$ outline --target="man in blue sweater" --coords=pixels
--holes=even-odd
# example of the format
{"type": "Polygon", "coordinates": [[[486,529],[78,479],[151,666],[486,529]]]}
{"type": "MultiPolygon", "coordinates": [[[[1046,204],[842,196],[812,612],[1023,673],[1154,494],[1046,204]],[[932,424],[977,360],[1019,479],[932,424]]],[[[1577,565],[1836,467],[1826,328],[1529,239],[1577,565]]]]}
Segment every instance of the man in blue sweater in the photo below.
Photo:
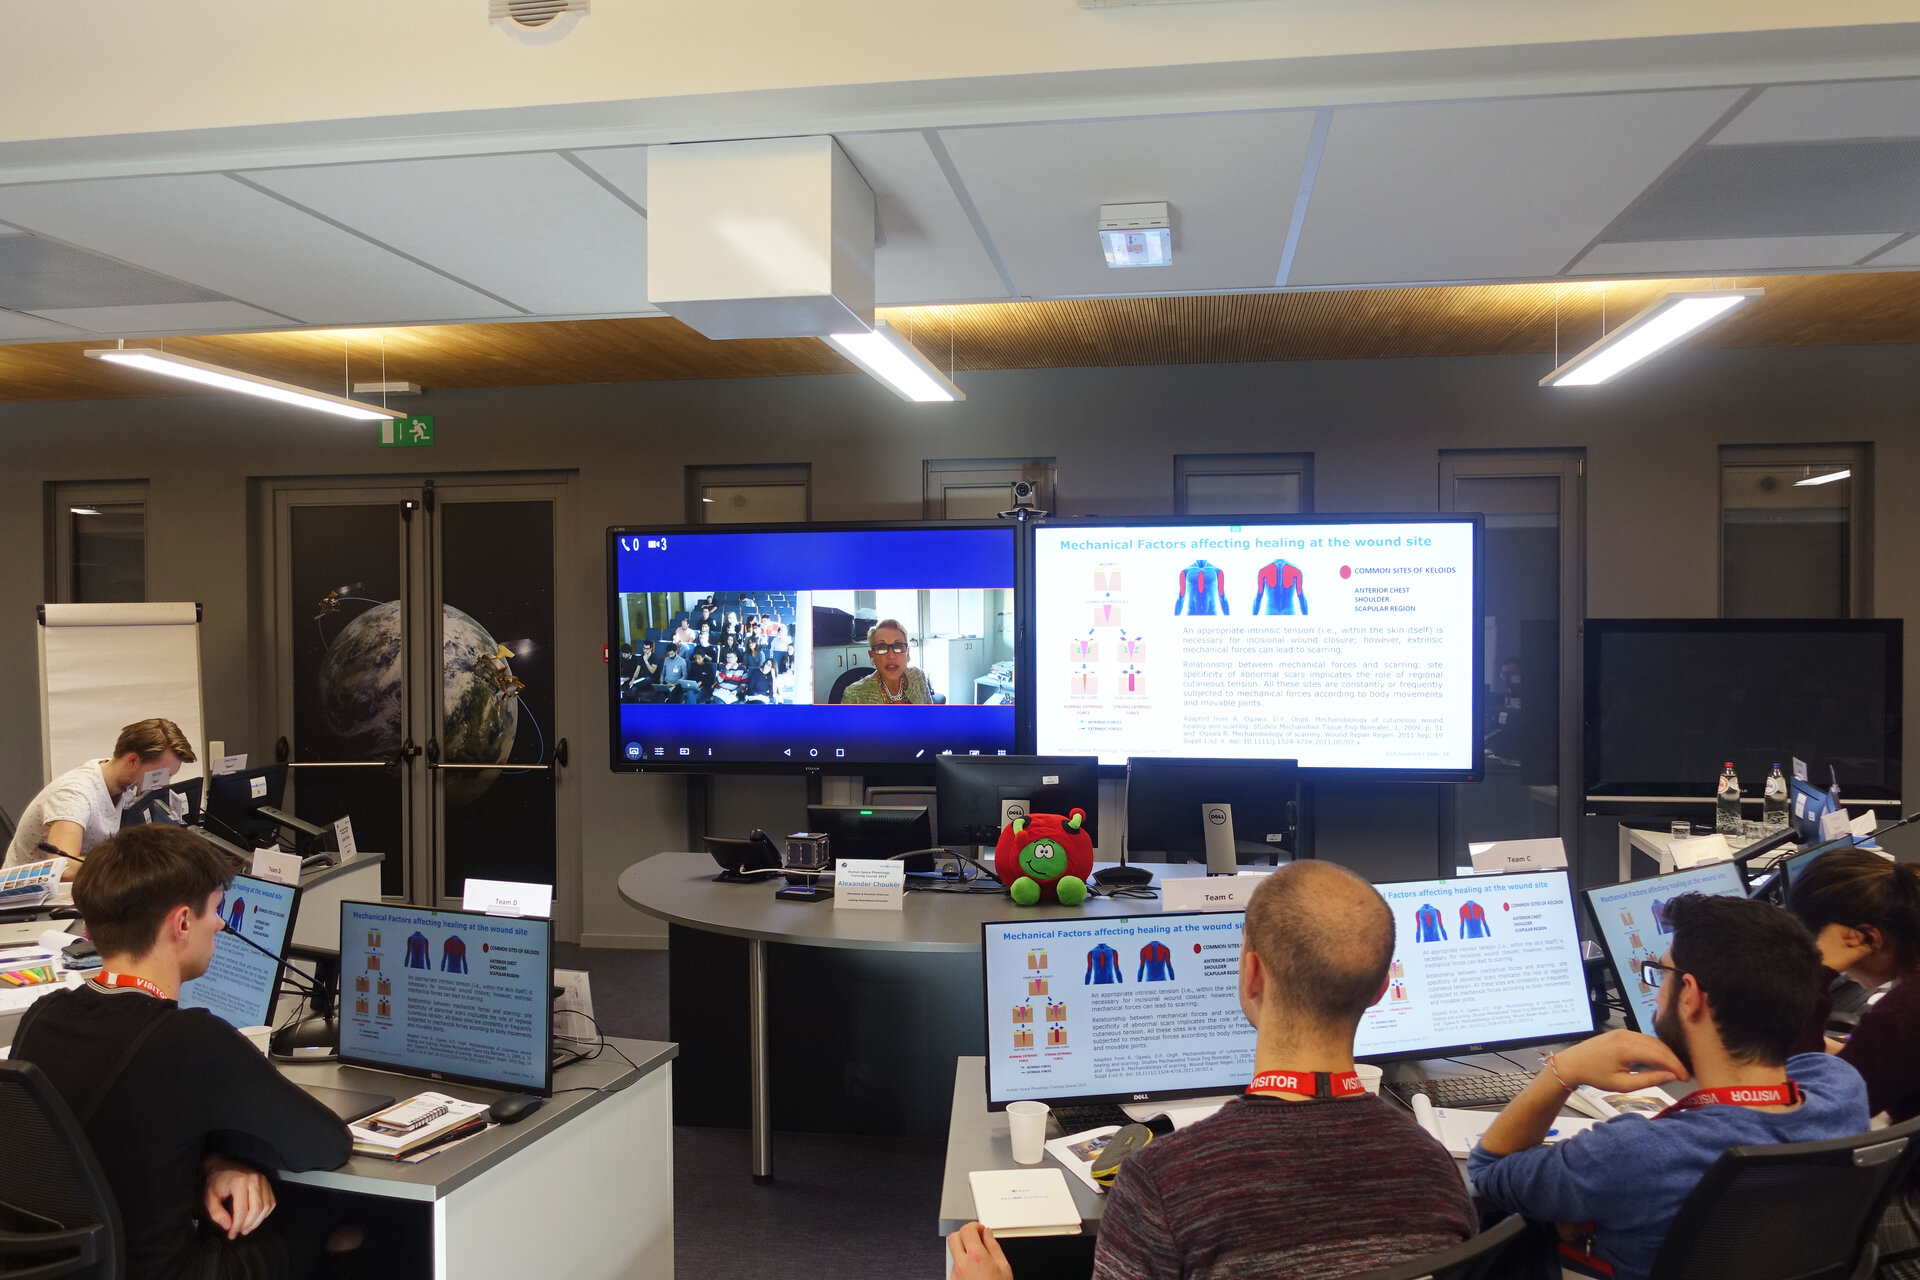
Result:
{"type": "Polygon", "coordinates": [[[1588,1252],[1613,1268],[1614,1280],[1639,1280],[1648,1275],[1677,1211],[1708,1168],[1729,1146],[1831,1139],[1861,1132],[1869,1125],[1865,1086],[1852,1066],[1822,1053],[1786,1054],[1817,994],[1818,954],[1805,928],[1786,912],[1760,901],[1688,894],[1666,905],[1672,947],[1644,976],[1657,989],[1656,1038],[1617,1029],[1547,1057],[1545,1070],[1497,1118],[1468,1162],[1477,1193],[1495,1206],[1541,1220],[1581,1225],[1588,1252]],[[1541,1145],[1571,1091],[1583,1083],[1616,1092],[1674,1082],[1691,1080],[1698,1089],[1654,1119],[1624,1114],[1556,1146],[1541,1145]]]}

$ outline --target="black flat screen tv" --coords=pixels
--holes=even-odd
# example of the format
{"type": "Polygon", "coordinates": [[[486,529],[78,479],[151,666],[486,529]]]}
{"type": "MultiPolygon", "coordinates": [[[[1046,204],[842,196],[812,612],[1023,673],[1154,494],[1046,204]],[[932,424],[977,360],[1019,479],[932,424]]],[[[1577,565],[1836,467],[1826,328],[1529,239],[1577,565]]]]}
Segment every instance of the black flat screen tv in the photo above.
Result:
{"type": "Polygon", "coordinates": [[[1590,799],[1671,798],[1711,800],[1723,762],[1732,761],[1746,795],[1760,795],[1772,764],[1803,760],[1818,786],[1837,776],[1845,800],[1891,800],[1901,798],[1903,625],[1900,620],[1588,619],[1585,634],[1584,689],[1585,790],[1590,799]]]}

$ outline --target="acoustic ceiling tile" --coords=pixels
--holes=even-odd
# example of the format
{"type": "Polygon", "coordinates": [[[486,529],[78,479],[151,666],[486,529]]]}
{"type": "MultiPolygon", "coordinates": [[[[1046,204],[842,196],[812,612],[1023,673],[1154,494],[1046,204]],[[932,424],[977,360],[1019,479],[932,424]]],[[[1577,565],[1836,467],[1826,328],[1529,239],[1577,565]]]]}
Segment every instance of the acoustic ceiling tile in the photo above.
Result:
{"type": "Polygon", "coordinates": [[[1339,109],[1335,111],[1288,284],[1297,286],[1529,278],[1555,275],[1739,99],[1737,90],[1712,90],[1593,95],[1339,109]]]}
{"type": "Polygon", "coordinates": [[[571,154],[606,180],[643,211],[647,208],[647,155],[649,148],[644,146],[575,150],[571,154]]]}
{"type": "Polygon", "coordinates": [[[944,130],[939,134],[1019,292],[1037,299],[1273,288],[1313,127],[1312,111],[1211,114],[944,130]],[[1096,231],[1101,205],[1164,201],[1171,207],[1173,260],[1170,266],[1116,269],[1106,266],[1096,231]]]}
{"type": "Polygon", "coordinates": [[[1571,269],[1570,275],[1627,275],[1714,274],[1849,266],[1890,241],[1892,236],[1858,235],[1686,240],[1663,242],[1602,243],[1596,246],[1571,269]]]}
{"type": "Polygon", "coordinates": [[[646,303],[646,221],[636,210],[558,154],[545,152],[250,171],[245,178],[537,315],[630,314],[655,310],[646,303]]]}
{"type": "Polygon", "coordinates": [[[1007,299],[1007,289],[922,132],[905,131],[841,136],[837,140],[875,193],[878,229],[884,240],[875,255],[876,301],[881,306],[1007,299]]]}
{"type": "Polygon", "coordinates": [[[122,335],[203,332],[226,332],[289,327],[286,319],[238,302],[213,302],[39,310],[41,317],[97,334],[122,335]]]}
{"type": "Polygon", "coordinates": [[[1905,232],[1920,224],[1920,139],[1707,146],[1692,154],[1604,233],[1608,241],[1814,236],[1905,232]]]}
{"type": "Polygon", "coordinates": [[[1920,79],[1889,80],[1768,87],[1715,137],[1714,145],[1797,142],[1852,139],[1920,137],[1920,79]]]}
{"type": "Polygon", "coordinates": [[[0,309],[0,342],[73,340],[86,336],[76,330],[38,317],[0,309]]]}
{"type": "Polygon", "coordinates": [[[122,178],[0,187],[0,219],[314,325],[390,324],[515,317],[519,311],[222,174],[122,178]]]}

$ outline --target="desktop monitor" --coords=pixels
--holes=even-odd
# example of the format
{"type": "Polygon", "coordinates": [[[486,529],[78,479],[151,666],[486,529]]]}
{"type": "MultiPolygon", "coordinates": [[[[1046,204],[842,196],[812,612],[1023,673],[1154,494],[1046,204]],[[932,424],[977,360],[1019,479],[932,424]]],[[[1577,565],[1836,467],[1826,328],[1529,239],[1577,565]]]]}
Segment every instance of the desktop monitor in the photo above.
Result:
{"type": "Polygon", "coordinates": [[[1600,934],[1600,939],[1616,978],[1630,1028],[1652,1035],[1657,1001],[1655,991],[1640,980],[1640,966],[1648,960],[1658,961],[1668,948],[1671,932],[1664,915],[1665,904],[1683,893],[1736,897],[1748,896],[1737,864],[1721,862],[1665,875],[1584,890],[1588,908],[1600,934]]]}
{"type": "Polygon", "coordinates": [[[204,778],[196,776],[142,796],[122,814],[121,827],[125,827],[159,821],[174,822],[168,804],[171,797],[178,796],[186,803],[183,825],[195,825],[200,820],[204,778]]]}
{"type": "Polygon", "coordinates": [[[607,532],[610,762],[614,770],[837,770],[872,777],[889,769],[924,768],[940,751],[995,753],[1016,751],[1021,696],[1016,674],[1016,601],[1021,578],[1023,531],[1011,522],[940,524],[776,525],[613,528],[607,532]],[[868,634],[882,620],[898,623],[909,650],[875,659],[868,634]],[[890,688],[876,669],[882,662],[904,666],[890,688]]]}
{"type": "Polygon", "coordinates": [[[550,1095],[552,1090],[552,978],[551,921],[542,918],[489,916],[481,913],[345,900],[341,905],[342,938],[339,1049],[340,1064],[370,1067],[438,1079],[550,1095]]]}
{"type": "Polygon", "coordinates": [[[944,845],[994,845],[1007,822],[1017,813],[1029,812],[1028,804],[1038,793],[1047,807],[1039,811],[1065,814],[1077,806],[1087,815],[1083,831],[1098,844],[1099,769],[1096,757],[1002,756],[941,755],[935,759],[935,776],[938,795],[938,841],[944,845]]]}
{"type": "Polygon", "coordinates": [[[934,869],[933,853],[920,853],[933,848],[931,826],[925,807],[912,806],[808,805],[808,831],[829,835],[828,853],[836,861],[843,858],[885,860],[910,851],[921,855],[903,860],[908,872],[928,872],[934,869]]]}
{"type": "Polygon", "coordinates": [[[1821,820],[1826,814],[1836,811],[1837,805],[1831,790],[1816,786],[1797,777],[1789,780],[1789,823],[1796,843],[1817,842],[1821,840],[1821,820]]]}
{"type": "Polygon", "coordinates": [[[181,984],[179,1007],[207,1009],[236,1028],[270,1025],[299,897],[298,889],[245,875],[234,876],[219,905],[224,927],[216,938],[212,960],[203,976],[181,984]]]}
{"type": "MultiPolygon", "coordinates": [[[[1240,1092],[1252,1075],[1255,1034],[1237,1003],[1243,911],[989,922],[983,924],[988,1104],[992,1110],[1023,1098],[1053,1103],[1136,1102],[1240,1092]],[[1110,1030],[1116,1022],[1149,1032],[1110,1030]]],[[[1567,874],[1548,872],[1377,885],[1399,925],[1386,991],[1358,1024],[1355,1057],[1378,1062],[1548,1043],[1591,1034],[1593,1024],[1567,874]]]]}
{"type": "Polygon", "coordinates": [[[1785,876],[1785,892],[1790,893],[1807,868],[1822,855],[1834,849],[1853,846],[1856,842],[1854,836],[1848,835],[1810,847],[1784,860],[1782,866],[1785,876]]]}
{"type": "Polygon", "coordinates": [[[1043,754],[1094,754],[1113,767],[1137,755],[1296,760],[1309,777],[1477,782],[1483,767],[1483,648],[1494,643],[1504,658],[1520,641],[1483,621],[1483,517],[1475,514],[1305,515],[1048,522],[1033,529],[1030,648],[1034,750],[1043,754]]]}
{"type": "Polygon", "coordinates": [[[1205,857],[1208,830],[1218,806],[1229,806],[1237,862],[1297,854],[1299,773],[1293,761],[1210,760],[1135,756],[1128,766],[1126,793],[1126,848],[1129,861],[1156,860],[1148,855],[1164,855],[1169,862],[1205,857]]]}
{"type": "Polygon", "coordinates": [[[217,834],[247,849],[278,846],[278,821],[261,813],[262,808],[282,808],[288,769],[284,763],[211,777],[208,781],[205,808],[207,826],[217,834]]]}

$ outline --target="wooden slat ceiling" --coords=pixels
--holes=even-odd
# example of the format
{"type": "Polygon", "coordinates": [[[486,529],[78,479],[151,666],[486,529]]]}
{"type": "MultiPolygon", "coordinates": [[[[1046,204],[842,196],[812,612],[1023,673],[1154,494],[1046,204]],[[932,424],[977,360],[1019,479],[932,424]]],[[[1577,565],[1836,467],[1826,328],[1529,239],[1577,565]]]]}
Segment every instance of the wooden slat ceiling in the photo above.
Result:
{"type": "MultiPolygon", "coordinates": [[[[1610,328],[1670,289],[1710,287],[1703,280],[1369,289],[897,308],[881,312],[940,366],[968,370],[1552,353],[1573,354],[1610,328]]],[[[204,360],[329,391],[385,376],[433,389],[799,375],[853,371],[828,345],[812,339],[711,342],[671,318],[653,318],[293,332],[141,341],[204,360]]],[[[1764,287],[1767,294],[1695,340],[1704,347],[1756,347],[1920,343],[1920,271],[1716,279],[1717,287],[1764,287]]],[[[96,342],[0,345],[0,402],[206,393],[86,359],[80,354],[96,342]]]]}

